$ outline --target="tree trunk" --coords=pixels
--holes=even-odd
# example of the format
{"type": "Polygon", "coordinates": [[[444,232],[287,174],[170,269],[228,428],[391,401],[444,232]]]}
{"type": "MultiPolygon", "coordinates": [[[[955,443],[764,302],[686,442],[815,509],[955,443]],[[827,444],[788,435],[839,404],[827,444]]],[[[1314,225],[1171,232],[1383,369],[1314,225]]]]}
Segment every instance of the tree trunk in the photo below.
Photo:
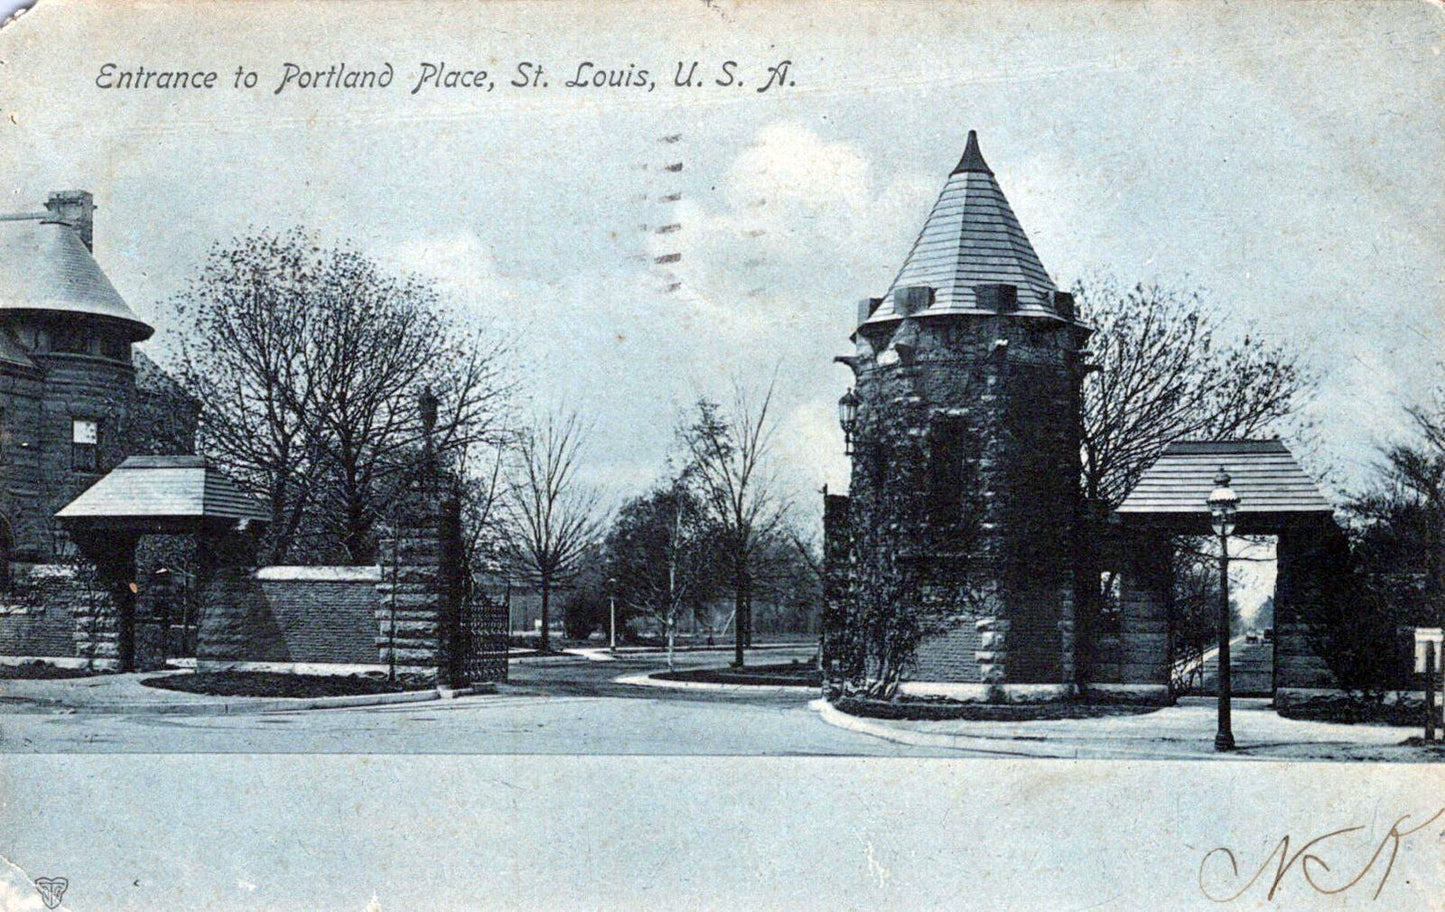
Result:
{"type": "Polygon", "coordinates": [[[669,616],[666,622],[667,636],[667,661],[669,673],[675,670],[675,636],[676,630],[675,617],[669,616]]]}
{"type": "Polygon", "coordinates": [[[368,565],[375,562],[375,552],[371,538],[372,529],[365,504],[358,499],[351,499],[345,510],[346,515],[343,536],[343,543],[350,557],[351,563],[357,565],[368,565]]]}
{"type": "Polygon", "coordinates": [[[744,571],[740,581],[742,596],[741,601],[743,609],[741,628],[743,632],[743,642],[745,647],[751,648],[753,644],[753,630],[751,581],[748,573],[744,571]]]}
{"type": "Polygon", "coordinates": [[[745,629],[745,616],[744,593],[740,580],[735,585],[734,615],[735,643],[735,652],[733,665],[740,668],[744,666],[745,629]]]}
{"type": "Polygon", "coordinates": [[[550,622],[550,579],[544,576],[541,581],[541,623],[540,648],[542,652],[550,652],[550,634],[549,630],[550,622]]]}

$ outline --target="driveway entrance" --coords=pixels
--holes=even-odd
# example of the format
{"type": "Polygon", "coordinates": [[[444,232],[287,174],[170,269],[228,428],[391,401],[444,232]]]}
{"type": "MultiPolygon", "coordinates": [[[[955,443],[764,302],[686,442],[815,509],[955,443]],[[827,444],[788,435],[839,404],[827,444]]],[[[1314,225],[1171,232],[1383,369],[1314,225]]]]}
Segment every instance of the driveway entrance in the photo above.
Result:
{"type": "Polygon", "coordinates": [[[1274,642],[1252,642],[1239,630],[1231,643],[1232,690],[1239,696],[1270,696],[1280,686],[1314,686],[1326,672],[1310,646],[1305,622],[1343,567],[1338,558],[1342,533],[1333,521],[1333,508],[1282,442],[1275,440],[1183,441],[1171,444],[1143,475],[1116,511],[1118,542],[1114,551],[1120,577],[1116,662],[1101,661],[1097,667],[1101,688],[1168,690],[1168,695],[1217,693],[1217,646],[1206,650],[1196,669],[1175,652],[1183,616],[1177,601],[1175,550],[1185,538],[1212,540],[1207,500],[1221,469],[1231,477],[1230,485],[1240,498],[1234,537],[1275,536],[1274,642]]]}

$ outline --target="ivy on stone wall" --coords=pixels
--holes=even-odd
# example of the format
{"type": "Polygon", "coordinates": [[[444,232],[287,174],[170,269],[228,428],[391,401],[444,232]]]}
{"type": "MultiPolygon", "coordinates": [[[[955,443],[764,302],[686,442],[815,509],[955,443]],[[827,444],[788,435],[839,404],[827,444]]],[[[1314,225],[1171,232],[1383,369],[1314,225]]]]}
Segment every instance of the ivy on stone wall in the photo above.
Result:
{"type": "Polygon", "coordinates": [[[967,409],[939,409],[912,392],[906,380],[886,389],[862,420],[867,423],[860,437],[868,442],[855,455],[858,464],[848,508],[854,559],[836,623],[830,624],[831,688],[845,695],[884,699],[894,696],[924,640],[970,619],[977,611],[973,579],[978,557],[984,505],[977,479],[980,455],[979,430],[967,409]],[[947,497],[938,497],[941,485],[949,488],[947,497]]]}

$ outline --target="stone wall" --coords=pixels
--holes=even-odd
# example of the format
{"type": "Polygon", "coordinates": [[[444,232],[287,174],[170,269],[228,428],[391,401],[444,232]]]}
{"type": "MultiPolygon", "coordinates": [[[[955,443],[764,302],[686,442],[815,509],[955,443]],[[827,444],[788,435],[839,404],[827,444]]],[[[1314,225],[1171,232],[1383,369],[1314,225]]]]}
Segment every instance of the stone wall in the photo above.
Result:
{"type": "Polygon", "coordinates": [[[849,582],[851,553],[851,532],[848,524],[849,499],[845,496],[825,493],[824,500],[822,561],[823,565],[822,606],[819,619],[822,627],[821,650],[822,667],[831,679],[849,673],[840,663],[846,663],[848,652],[844,645],[849,636],[847,595],[849,582]]]}
{"type": "Polygon", "coordinates": [[[1120,576],[1117,645],[1114,654],[1116,663],[1099,667],[1094,683],[1168,688],[1171,680],[1170,652],[1170,611],[1173,583],[1171,570],[1172,544],[1167,536],[1136,535],[1128,539],[1120,576]]]}
{"type": "Polygon", "coordinates": [[[1341,532],[1331,524],[1327,527],[1304,526],[1284,532],[1277,540],[1277,570],[1275,600],[1274,684],[1276,689],[1299,689],[1334,688],[1337,682],[1325,661],[1315,652],[1309,633],[1308,618],[1317,611],[1335,572],[1348,567],[1348,549],[1341,532]]]}
{"type": "MultiPolygon", "coordinates": [[[[0,361],[0,489],[0,515],[9,523],[16,560],[27,562],[53,560],[64,539],[53,515],[130,454],[187,454],[193,452],[198,405],[143,354],[135,353],[136,363],[145,367],[146,383],[138,387],[136,367],[126,361],[89,354],[31,352],[35,368],[0,361]],[[77,418],[96,419],[102,424],[98,472],[76,472],[72,462],[72,421],[77,418]]],[[[43,321],[18,328],[33,344],[38,335],[55,329],[53,322],[43,321]]]]}
{"type": "Polygon", "coordinates": [[[251,570],[247,568],[222,568],[212,582],[229,590],[230,600],[223,606],[213,599],[200,617],[198,657],[214,670],[236,663],[379,665],[383,660],[377,646],[378,584],[382,575],[379,567],[308,567],[274,566],[251,570]]]}
{"type": "Polygon", "coordinates": [[[66,565],[43,564],[39,565],[17,565],[11,569],[14,582],[9,592],[0,597],[0,655],[11,656],[72,658],[76,656],[75,620],[71,610],[81,596],[75,581],[75,569],[66,565]]]}
{"type": "Polygon", "coordinates": [[[382,660],[375,641],[378,631],[376,619],[380,597],[376,588],[382,575],[379,567],[264,567],[255,576],[274,617],[289,661],[307,663],[376,664],[382,660]]]}
{"type": "Polygon", "coordinates": [[[136,450],[133,431],[134,371],[131,364],[86,354],[51,353],[31,356],[46,371],[37,445],[39,495],[35,503],[40,514],[34,520],[48,532],[31,544],[47,559],[53,556],[61,538],[60,530],[51,517],[136,450]],[[72,459],[72,422],[76,419],[99,420],[100,440],[96,472],[75,471],[72,459]]]}
{"type": "Polygon", "coordinates": [[[395,526],[381,544],[383,564],[376,615],[378,631],[376,642],[383,663],[394,664],[402,672],[440,681],[450,680],[453,670],[453,652],[457,646],[462,581],[459,548],[460,504],[451,488],[439,481],[435,486],[419,485],[401,495],[406,498],[396,511],[395,526]]]}
{"type": "Polygon", "coordinates": [[[917,653],[911,678],[919,680],[964,683],[979,683],[983,680],[977,659],[978,654],[984,651],[983,631],[978,629],[978,623],[959,623],[943,633],[930,637],[921,644],[917,653]]]}
{"type": "Polygon", "coordinates": [[[41,445],[45,437],[42,404],[43,385],[41,371],[6,363],[0,365],[0,408],[4,409],[3,424],[0,428],[0,477],[5,482],[0,487],[0,509],[9,525],[14,557],[21,561],[41,561],[50,559],[52,522],[46,510],[49,500],[45,495],[47,484],[41,445]]]}

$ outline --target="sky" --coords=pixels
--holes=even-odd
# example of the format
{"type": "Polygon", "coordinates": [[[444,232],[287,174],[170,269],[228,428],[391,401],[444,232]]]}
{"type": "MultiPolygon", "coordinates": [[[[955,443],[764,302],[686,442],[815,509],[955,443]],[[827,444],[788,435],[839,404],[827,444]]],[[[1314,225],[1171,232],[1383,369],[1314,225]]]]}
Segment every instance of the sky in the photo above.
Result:
{"type": "Polygon", "coordinates": [[[803,518],[818,515],[818,487],[847,488],[836,404],[850,376],[832,357],[846,352],[856,300],[885,292],[972,130],[1044,264],[1061,287],[1093,272],[1204,290],[1234,328],[1294,342],[1324,379],[1308,409],[1345,488],[1366,478],[1378,445],[1402,433],[1401,403],[1422,397],[1435,381],[1445,332],[1445,79],[1441,6],[1424,4],[779,4],[331,4],[294,10],[279,2],[103,5],[44,0],[0,38],[0,211],[34,210],[52,189],[87,188],[97,195],[96,255],[123,297],[159,330],[149,348],[164,363],[170,343],[168,302],[197,270],[211,245],[257,229],[306,226],[327,242],[349,241],[392,266],[434,277],[462,314],[513,340],[529,411],[575,408],[591,425],[587,480],[617,497],[642,491],[662,472],[680,412],[699,395],[727,398],[735,381],[755,393],[776,376],[777,458],[803,518]],[[218,70],[215,91],[101,90],[93,82],[105,62],[128,68],[218,70]],[[395,67],[386,90],[274,89],[286,61],[308,69],[395,67]],[[580,62],[649,71],[658,88],[565,88],[580,62]],[[422,62],[489,71],[495,90],[411,88],[422,62]],[[714,78],[728,59],[745,86],[670,87],[682,59],[714,78]],[[521,61],[542,65],[548,88],[506,86],[521,61]],[[758,93],[768,67],[789,59],[789,85],[758,93]],[[229,88],[238,65],[258,72],[256,90],[229,88]]]}

